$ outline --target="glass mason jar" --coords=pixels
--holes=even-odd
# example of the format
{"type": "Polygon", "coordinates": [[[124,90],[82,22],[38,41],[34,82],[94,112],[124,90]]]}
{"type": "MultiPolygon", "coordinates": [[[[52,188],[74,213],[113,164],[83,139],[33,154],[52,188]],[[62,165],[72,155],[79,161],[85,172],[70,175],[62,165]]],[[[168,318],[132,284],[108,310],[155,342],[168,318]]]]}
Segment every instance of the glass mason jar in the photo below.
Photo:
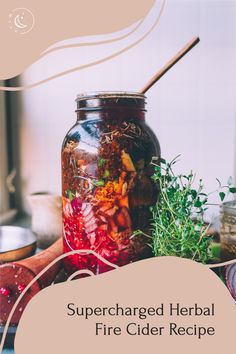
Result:
{"type": "Polygon", "coordinates": [[[221,225],[220,230],[221,244],[222,256],[223,260],[227,260],[229,259],[236,258],[236,201],[232,201],[230,202],[226,202],[222,204],[221,209],[221,225]]]}
{"type": "MultiPolygon", "coordinates": [[[[97,92],[99,93],[82,94],[77,97],[77,122],[66,135],[62,147],[62,185],[64,252],[74,250],[92,250],[107,260],[119,266],[135,261],[152,256],[149,236],[144,236],[150,234],[150,208],[157,200],[157,190],[151,179],[153,169],[150,163],[153,156],[160,158],[160,147],[157,139],[152,131],[145,123],[145,96],[139,93],[121,92],[97,92]],[[146,234],[138,233],[139,229],[146,234]]],[[[64,267],[69,274],[78,270],[87,269],[97,274],[113,269],[93,255],[77,254],[65,258],[64,267]]]]}

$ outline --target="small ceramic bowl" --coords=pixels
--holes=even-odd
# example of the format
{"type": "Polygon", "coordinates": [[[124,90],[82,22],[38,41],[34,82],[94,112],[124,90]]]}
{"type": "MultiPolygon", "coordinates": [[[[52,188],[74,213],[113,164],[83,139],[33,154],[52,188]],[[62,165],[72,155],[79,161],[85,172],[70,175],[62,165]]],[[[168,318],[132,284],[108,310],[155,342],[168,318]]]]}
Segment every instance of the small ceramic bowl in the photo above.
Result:
{"type": "Polygon", "coordinates": [[[34,254],[36,249],[36,237],[32,231],[28,229],[20,227],[12,226],[0,226],[0,262],[7,262],[16,261],[30,256],[34,254]]]}

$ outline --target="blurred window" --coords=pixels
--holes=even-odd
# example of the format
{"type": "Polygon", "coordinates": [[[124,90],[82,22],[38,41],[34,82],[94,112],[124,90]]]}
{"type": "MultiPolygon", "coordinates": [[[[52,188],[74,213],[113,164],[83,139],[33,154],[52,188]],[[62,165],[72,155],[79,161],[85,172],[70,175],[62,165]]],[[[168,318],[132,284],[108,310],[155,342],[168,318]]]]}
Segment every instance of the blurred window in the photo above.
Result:
{"type": "MultiPolygon", "coordinates": [[[[11,190],[10,182],[11,176],[9,176],[9,163],[8,158],[9,160],[8,147],[7,121],[6,102],[6,95],[4,91],[0,91],[0,225],[7,221],[15,214],[15,210],[11,210],[10,199],[10,188],[11,190]]],[[[0,80],[0,85],[3,86],[4,82],[0,80]]]]}

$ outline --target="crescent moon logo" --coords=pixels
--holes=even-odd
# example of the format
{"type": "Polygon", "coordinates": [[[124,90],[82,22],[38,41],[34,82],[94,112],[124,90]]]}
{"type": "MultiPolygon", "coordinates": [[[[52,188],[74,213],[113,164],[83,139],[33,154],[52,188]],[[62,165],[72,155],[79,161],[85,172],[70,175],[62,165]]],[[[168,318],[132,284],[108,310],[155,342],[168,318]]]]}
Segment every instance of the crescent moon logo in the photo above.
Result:
{"type": "Polygon", "coordinates": [[[10,30],[18,34],[25,34],[29,32],[33,29],[35,22],[34,16],[32,12],[29,9],[25,8],[17,8],[13,10],[12,10],[10,14],[9,15],[9,19],[8,21],[10,30]]]}
{"type": "Polygon", "coordinates": [[[28,26],[26,25],[22,23],[21,22],[22,18],[23,20],[23,16],[20,17],[19,13],[14,19],[14,23],[17,28],[25,28],[28,26]]]}

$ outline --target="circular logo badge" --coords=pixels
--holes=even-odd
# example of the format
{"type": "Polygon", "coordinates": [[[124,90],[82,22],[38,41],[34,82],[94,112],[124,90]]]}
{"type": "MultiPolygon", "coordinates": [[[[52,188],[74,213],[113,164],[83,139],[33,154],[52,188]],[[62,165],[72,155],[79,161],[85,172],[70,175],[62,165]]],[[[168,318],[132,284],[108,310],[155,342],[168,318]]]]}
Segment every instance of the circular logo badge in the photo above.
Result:
{"type": "Polygon", "coordinates": [[[28,9],[26,8],[15,8],[9,15],[9,21],[8,21],[10,29],[16,33],[20,34],[24,34],[28,33],[33,29],[35,21],[33,13],[28,9]]]}

